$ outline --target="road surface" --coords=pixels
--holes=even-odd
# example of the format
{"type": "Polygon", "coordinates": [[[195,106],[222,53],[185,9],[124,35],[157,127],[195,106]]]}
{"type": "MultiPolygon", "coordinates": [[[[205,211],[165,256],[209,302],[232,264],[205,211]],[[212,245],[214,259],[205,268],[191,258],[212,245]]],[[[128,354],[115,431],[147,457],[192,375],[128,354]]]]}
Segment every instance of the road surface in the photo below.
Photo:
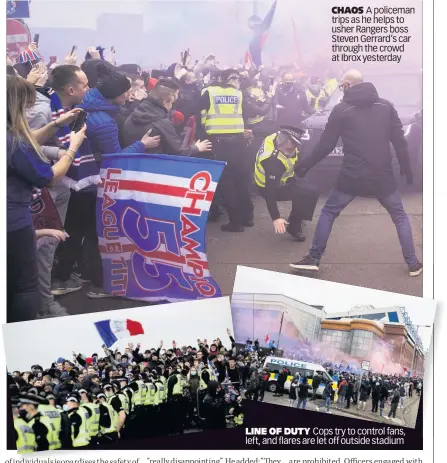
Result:
{"type": "MultiPolygon", "coordinates": [[[[327,249],[320,266],[320,271],[315,278],[402,293],[422,297],[422,276],[410,279],[401,251],[395,228],[388,214],[375,199],[363,198],[356,198],[345,210],[335,222],[327,249]]],[[[320,197],[314,220],[306,225],[307,242],[297,243],[289,236],[275,235],[263,198],[257,197],[255,203],[255,226],[242,233],[221,233],[220,226],[225,220],[224,216],[219,222],[207,224],[207,252],[211,273],[220,286],[224,295],[231,295],[237,264],[287,273],[290,273],[289,262],[301,259],[307,252],[310,245],[320,211],[326,198],[320,197]]],[[[87,313],[96,311],[118,309],[147,305],[141,302],[115,298],[95,300],[90,300],[86,298],[87,284],[82,291],[61,297],[59,301],[73,314],[87,313]]],[[[422,260],[422,193],[409,192],[403,195],[405,208],[408,213],[413,232],[417,255],[422,260]]],[[[280,203],[280,210],[283,216],[287,218],[291,203],[280,203]]],[[[301,275],[310,276],[303,271],[301,275]]]]}
{"type": "MultiPolygon", "coordinates": [[[[370,399],[367,402],[365,411],[359,410],[351,404],[350,409],[342,408],[338,408],[332,404],[331,409],[331,414],[353,418],[357,418],[369,421],[374,421],[380,423],[391,424],[414,428],[416,424],[417,415],[419,404],[419,398],[415,394],[413,397],[404,399],[404,408],[398,408],[394,421],[386,419],[389,412],[389,404],[386,405],[383,414],[384,417],[380,417],[378,413],[371,413],[372,403],[370,399]]],[[[274,397],[273,393],[266,392],[264,399],[265,403],[275,404],[283,406],[289,406],[289,399],[287,391],[282,397],[274,397]]],[[[311,410],[317,413],[327,413],[321,398],[314,401],[308,401],[306,406],[307,410],[311,410]],[[319,412],[317,409],[319,406],[319,412]]]]}

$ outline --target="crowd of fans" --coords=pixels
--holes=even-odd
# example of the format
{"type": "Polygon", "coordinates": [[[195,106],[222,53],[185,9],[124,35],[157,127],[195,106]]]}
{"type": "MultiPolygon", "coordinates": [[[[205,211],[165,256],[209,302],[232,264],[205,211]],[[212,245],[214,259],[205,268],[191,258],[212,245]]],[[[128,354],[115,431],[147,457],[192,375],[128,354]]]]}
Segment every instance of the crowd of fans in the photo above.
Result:
{"type": "MultiPolygon", "coordinates": [[[[398,407],[404,409],[404,397],[413,397],[413,390],[417,395],[421,395],[423,382],[421,378],[416,377],[410,378],[406,375],[382,375],[375,373],[367,372],[366,377],[359,374],[354,374],[346,372],[334,372],[330,369],[328,374],[332,375],[333,383],[325,383],[322,395],[322,403],[316,405],[317,411],[321,408],[325,407],[327,412],[331,414],[331,403],[338,409],[350,409],[351,405],[356,406],[357,411],[367,411],[369,399],[371,399],[371,410],[368,411],[390,420],[394,421],[398,407]],[[385,406],[389,406],[389,411],[388,415],[383,415],[385,406]]],[[[317,376],[312,379],[312,387],[314,391],[321,385],[322,378],[317,376]]],[[[313,394],[312,399],[316,399],[313,394]]]]}
{"type": "MultiPolygon", "coordinates": [[[[234,85],[243,92],[244,141],[243,148],[248,154],[227,162],[226,171],[235,178],[246,168],[252,172],[242,181],[236,181],[236,188],[251,188],[255,158],[264,138],[284,124],[296,126],[304,117],[322,108],[336,87],[336,79],[330,74],[321,79],[305,75],[295,67],[247,69],[241,66],[228,69],[219,69],[212,54],[194,63],[186,51],[180,62],[161,70],[144,71],[136,64],[116,65],[114,55],[109,61],[105,60],[103,47],[90,48],[81,63],[74,51],[65,58],[65,64],[51,62],[47,65],[34,42],[21,55],[18,63],[7,60],[8,246],[8,322],[67,315],[67,311],[54,297],[81,290],[83,283],[90,282],[89,298],[108,297],[103,288],[102,264],[96,231],[96,201],[101,155],[113,153],[158,153],[213,158],[220,148],[209,140],[204,126],[210,90],[214,85],[234,85]],[[43,188],[47,188],[55,205],[64,231],[47,229],[35,233],[30,207],[43,188]],[[72,131],[73,125],[85,112],[87,116],[85,125],[76,132],[72,131]],[[250,167],[242,166],[244,158],[249,160],[250,167]]],[[[249,200],[242,206],[242,193],[238,194],[237,203],[245,208],[244,226],[253,225],[253,207],[249,200]]],[[[221,196],[217,193],[208,219],[217,220],[222,213],[221,196]]],[[[225,205],[231,223],[234,217],[232,207],[225,205]]],[[[234,224],[222,230],[244,231],[234,224]]],[[[223,153],[230,155],[232,150],[226,147],[223,153]]],[[[227,188],[228,195],[235,188],[227,188]]]]}
{"type": "Polygon", "coordinates": [[[269,390],[269,384],[272,380],[271,373],[275,373],[274,381],[275,387],[275,397],[283,397],[285,392],[285,385],[288,384],[289,406],[306,409],[308,401],[314,401],[317,411],[324,408],[329,414],[333,405],[337,409],[350,409],[352,404],[360,412],[367,411],[394,422],[398,408],[404,408],[405,398],[411,398],[415,395],[420,396],[423,388],[423,378],[417,375],[411,377],[407,374],[395,374],[389,375],[363,371],[355,366],[338,364],[319,358],[312,357],[298,350],[281,353],[285,358],[296,359],[305,362],[320,364],[325,368],[332,380],[331,382],[316,372],[313,376],[301,377],[299,373],[294,375],[286,368],[279,368],[274,371],[268,371],[264,366],[264,362],[268,355],[275,355],[276,349],[274,342],[270,341],[268,349],[261,350],[258,340],[253,343],[248,340],[244,350],[249,354],[249,360],[245,363],[242,380],[245,390],[245,398],[257,401],[264,401],[265,391],[269,390]],[[388,415],[384,415],[384,407],[389,407],[388,415]],[[369,402],[371,400],[371,410],[367,410],[369,402]]]}
{"type": "Polygon", "coordinates": [[[127,346],[123,352],[108,349],[104,344],[102,355],[94,353],[89,357],[73,352],[73,359],[59,357],[48,369],[34,364],[28,372],[15,371],[8,375],[9,393],[12,398],[17,447],[21,453],[46,450],[90,448],[111,445],[119,439],[130,439],[179,434],[192,429],[218,429],[243,425],[244,413],[241,387],[244,380],[245,356],[238,354],[234,340],[229,332],[231,346],[225,347],[219,338],[210,343],[206,339],[197,341],[197,346],[178,346],[174,341],[169,349],[165,349],[162,342],[156,347],[143,350],[140,344],[127,346]]]}

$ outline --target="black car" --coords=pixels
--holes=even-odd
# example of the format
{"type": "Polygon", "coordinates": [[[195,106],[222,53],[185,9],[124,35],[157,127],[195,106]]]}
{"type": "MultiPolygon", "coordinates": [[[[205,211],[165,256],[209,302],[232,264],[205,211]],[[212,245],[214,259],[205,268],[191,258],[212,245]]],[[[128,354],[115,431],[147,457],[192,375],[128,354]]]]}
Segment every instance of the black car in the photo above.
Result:
{"type": "MultiPolygon", "coordinates": [[[[422,186],[422,74],[414,72],[402,72],[393,74],[364,75],[364,81],[374,83],[380,97],[390,101],[395,107],[402,122],[405,136],[408,142],[412,168],[414,175],[414,188],[421,192],[422,186]]],[[[337,89],[328,102],[324,110],[314,114],[304,120],[301,127],[306,130],[301,140],[300,156],[304,158],[311,153],[320,138],[325,127],[330,113],[336,104],[342,100],[342,92],[337,89]]],[[[336,147],[331,154],[309,171],[308,178],[319,186],[322,191],[328,191],[334,184],[342,164],[343,150],[341,139],[339,139],[336,147]]],[[[396,178],[400,177],[400,171],[397,159],[393,155],[393,162],[396,178]]],[[[405,183],[405,179],[403,178],[398,181],[401,186],[405,183]]]]}

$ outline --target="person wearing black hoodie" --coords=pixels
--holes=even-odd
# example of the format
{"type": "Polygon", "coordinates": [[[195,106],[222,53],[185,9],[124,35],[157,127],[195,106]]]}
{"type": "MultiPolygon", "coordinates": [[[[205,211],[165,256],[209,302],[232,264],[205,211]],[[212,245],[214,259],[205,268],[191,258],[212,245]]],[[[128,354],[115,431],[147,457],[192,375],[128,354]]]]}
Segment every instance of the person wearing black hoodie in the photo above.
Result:
{"type": "Polygon", "coordinates": [[[195,156],[200,152],[211,151],[211,144],[208,140],[198,141],[193,145],[187,146],[183,146],[183,138],[177,134],[175,127],[169,118],[169,113],[172,109],[176,100],[176,92],[173,88],[162,85],[156,85],[151,91],[148,98],[142,100],[138,106],[128,118],[124,124],[124,128],[123,139],[126,146],[129,145],[142,138],[140,134],[144,134],[151,130],[152,136],[156,135],[160,136],[160,145],[156,148],[145,150],[149,153],[155,153],[185,156],[195,156]]]}
{"type": "Polygon", "coordinates": [[[389,392],[387,387],[385,384],[381,384],[380,389],[380,394],[379,398],[380,402],[380,415],[382,418],[383,414],[383,411],[385,407],[385,404],[389,396],[389,392]]]}
{"type": "Polygon", "coordinates": [[[325,250],[335,218],[357,197],[375,197],[390,215],[395,225],[405,261],[408,266],[409,276],[418,276],[422,271],[422,264],[417,260],[410,222],[404,209],[393,172],[390,144],[394,147],[400,167],[401,174],[406,176],[408,185],[413,183],[413,174],[411,168],[408,147],[397,111],[390,102],[379,97],[377,90],[372,83],[364,82],[361,73],[352,69],[343,76],[341,88],[344,93],[343,100],[335,106],[330,115],[322,136],[311,154],[297,163],[298,175],[304,177],[308,170],[332,152],[341,136],[344,154],[342,168],[334,189],[330,193],[328,198],[321,212],[310,251],[301,261],[290,264],[293,269],[318,271],[321,258],[325,250]]]}
{"type": "Polygon", "coordinates": [[[376,382],[372,387],[372,391],[371,395],[372,399],[372,413],[377,413],[378,411],[379,402],[381,391],[381,387],[379,382],[376,382]]]}
{"type": "Polygon", "coordinates": [[[349,379],[347,388],[346,397],[347,404],[346,407],[348,409],[350,408],[351,400],[353,399],[354,395],[354,384],[352,380],[353,379],[349,379]]]}
{"type": "Polygon", "coordinates": [[[203,401],[202,408],[199,412],[204,419],[204,429],[226,429],[226,408],[224,399],[219,395],[220,387],[216,381],[210,381],[208,384],[207,393],[203,401]]]}

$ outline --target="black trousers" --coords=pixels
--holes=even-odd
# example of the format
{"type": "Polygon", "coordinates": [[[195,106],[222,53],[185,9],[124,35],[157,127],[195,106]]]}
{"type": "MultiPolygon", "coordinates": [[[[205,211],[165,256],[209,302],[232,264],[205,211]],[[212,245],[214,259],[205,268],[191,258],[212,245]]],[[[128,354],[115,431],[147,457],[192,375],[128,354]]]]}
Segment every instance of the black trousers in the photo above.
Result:
{"type": "Polygon", "coordinates": [[[373,398],[372,401],[372,412],[377,412],[378,410],[379,399],[377,398],[378,399],[373,398]]]}
{"type": "Polygon", "coordinates": [[[247,166],[247,147],[244,138],[238,135],[224,137],[214,136],[210,137],[213,144],[213,152],[216,160],[224,161],[227,163],[219,182],[216,194],[221,196],[224,208],[226,209],[231,224],[238,225],[243,225],[243,223],[253,219],[253,205],[250,195],[250,190],[251,174],[247,166]]]}
{"type": "Polygon", "coordinates": [[[86,255],[86,265],[88,272],[88,276],[94,286],[103,287],[103,279],[102,262],[98,246],[98,240],[96,228],[96,191],[90,192],[72,192],[69,202],[65,224],[65,230],[71,237],[65,241],[59,244],[56,255],[58,263],[53,272],[53,277],[63,281],[67,281],[81,255],[86,255]]]}
{"type": "MultiPolygon", "coordinates": [[[[288,219],[290,232],[294,233],[301,229],[301,221],[312,221],[319,196],[318,189],[306,179],[292,179],[294,180],[276,190],[276,201],[292,201],[292,208],[288,219]]],[[[260,193],[265,197],[265,188],[259,188],[260,193]]]]}
{"type": "Polygon", "coordinates": [[[278,395],[282,396],[284,392],[284,384],[281,384],[277,383],[277,387],[276,392],[278,395]]]}
{"type": "Polygon", "coordinates": [[[42,307],[37,275],[37,257],[36,238],[34,229],[31,225],[21,229],[7,233],[7,323],[25,321],[35,319],[42,307]]]}

